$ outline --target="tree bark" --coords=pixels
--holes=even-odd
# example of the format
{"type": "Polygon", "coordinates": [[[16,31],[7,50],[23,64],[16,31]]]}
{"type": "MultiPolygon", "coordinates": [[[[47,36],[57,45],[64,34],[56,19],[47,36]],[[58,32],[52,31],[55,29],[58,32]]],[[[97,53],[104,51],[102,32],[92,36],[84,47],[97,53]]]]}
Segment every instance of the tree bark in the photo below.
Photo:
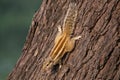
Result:
{"type": "Polygon", "coordinates": [[[78,15],[73,36],[80,35],[83,37],[80,40],[76,41],[76,45],[73,51],[65,55],[62,59],[62,64],[61,68],[53,69],[56,71],[48,73],[44,72],[41,70],[44,60],[46,59],[50,52],[54,44],[54,40],[57,32],[57,26],[63,24],[64,18],[69,5],[69,3],[74,2],[71,0],[43,0],[41,7],[38,10],[35,14],[33,18],[27,38],[25,44],[23,48],[22,54],[13,70],[9,75],[8,80],[120,80],[120,0],[77,0],[75,1],[77,5],[78,9],[78,15]]]}

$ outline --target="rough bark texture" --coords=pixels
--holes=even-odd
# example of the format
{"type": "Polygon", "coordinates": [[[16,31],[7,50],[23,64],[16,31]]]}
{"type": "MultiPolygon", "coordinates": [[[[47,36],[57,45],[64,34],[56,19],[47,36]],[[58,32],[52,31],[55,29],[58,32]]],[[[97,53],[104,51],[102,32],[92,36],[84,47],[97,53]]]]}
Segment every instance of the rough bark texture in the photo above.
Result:
{"type": "Polygon", "coordinates": [[[42,72],[41,68],[43,64],[44,61],[48,55],[54,44],[54,39],[57,32],[57,26],[63,24],[64,17],[66,13],[69,3],[73,1],[67,0],[43,0],[42,4],[40,8],[35,14],[33,18],[31,26],[23,50],[22,54],[13,70],[10,74],[8,78],[8,80],[120,80],[120,0],[76,0],[77,6],[79,8],[78,12],[78,16],[77,19],[73,36],[80,35],[83,37],[80,40],[76,41],[76,45],[73,51],[65,56],[62,60],[62,64],[63,64],[61,68],[55,68],[55,72],[45,73],[47,72],[42,72]]]}

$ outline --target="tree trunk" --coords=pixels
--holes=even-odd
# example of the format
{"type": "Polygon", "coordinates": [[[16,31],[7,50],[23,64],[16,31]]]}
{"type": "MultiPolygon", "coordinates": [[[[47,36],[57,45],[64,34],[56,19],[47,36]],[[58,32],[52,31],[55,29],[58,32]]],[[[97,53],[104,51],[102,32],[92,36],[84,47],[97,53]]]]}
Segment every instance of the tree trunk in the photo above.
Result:
{"type": "MultiPolygon", "coordinates": [[[[54,40],[57,32],[57,26],[63,24],[64,18],[69,5],[71,3],[75,0],[64,0],[43,0],[42,4],[40,8],[35,14],[33,18],[32,22],[23,50],[22,54],[13,70],[9,75],[8,80],[120,80],[120,0],[76,0],[76,2],[78,9],[78,14],[73,36],[80,35],[83,37],[77,41],[76,40],[76,45],[73,51],[65,55],[62,59],[62,64],[61,68],[57,68],[53,69],[54,70],[48,73],[42,71],[41,69],[45,59],[47,58],[54,44],[54,40]]],[[[55,66],[59,67],[59,65],[55,66]]]]}

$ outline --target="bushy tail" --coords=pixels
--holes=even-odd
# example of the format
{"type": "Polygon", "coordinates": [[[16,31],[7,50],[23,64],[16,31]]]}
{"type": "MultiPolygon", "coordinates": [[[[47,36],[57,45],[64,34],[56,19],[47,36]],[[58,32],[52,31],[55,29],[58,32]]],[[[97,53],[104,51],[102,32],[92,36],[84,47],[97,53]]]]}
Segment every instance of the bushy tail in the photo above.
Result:
{"type": "Polygon", "coordinates": [[[63,31],[68,34],[72,34],[74,27],[77,15],[77,10],[76,3],[70,3],[69,8],[68,7],[67,13],[64,20],[63,27],[63,31]]]}

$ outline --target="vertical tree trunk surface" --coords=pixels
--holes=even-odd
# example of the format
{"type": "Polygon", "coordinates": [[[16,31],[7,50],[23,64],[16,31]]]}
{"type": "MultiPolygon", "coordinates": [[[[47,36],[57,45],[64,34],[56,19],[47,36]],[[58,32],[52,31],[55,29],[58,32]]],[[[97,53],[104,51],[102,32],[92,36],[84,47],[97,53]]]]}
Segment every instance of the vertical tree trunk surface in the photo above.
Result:
{"type": "Polygon", "coordinates": [[[43,0],[41,7],[38,10],[35,14],[33,18],[32,22],[23,50],[22,54],[12,72],[8,75],[8,80],[120,80],[120,0],[72,0],[43,0]],[[62,59],[62,65],[60,69],[58,64],[55,67],[52,71],[48,73],[41,70],[43,64],[45,59],[47,58],[54,44],[54,40],[57,32],[57,26],[59,25],[63,25],[64,18],[69,5],[69,4],[73,2],[77,3],[78,13],[77,20],[75,24],[75,27],[73,36],[80,35],[83,37],[77,41],[76,40],[76,45],[73,51],[69,53],[66,54],[62,59]]]}

